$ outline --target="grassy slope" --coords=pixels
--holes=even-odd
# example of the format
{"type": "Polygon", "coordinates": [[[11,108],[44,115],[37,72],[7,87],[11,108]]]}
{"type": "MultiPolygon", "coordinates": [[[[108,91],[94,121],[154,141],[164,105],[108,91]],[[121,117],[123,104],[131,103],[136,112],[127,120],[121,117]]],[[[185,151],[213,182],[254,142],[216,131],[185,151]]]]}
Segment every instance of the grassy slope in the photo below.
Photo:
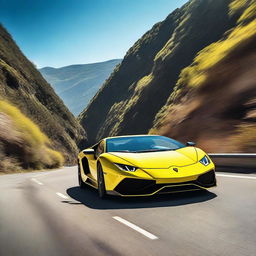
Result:
{"type": "Polygon", "coordinates": [[[41,131],[37,125],[24,115],[15,107],[6,101],[0,100],[0,171],[13,171],[21,169],[29,169],[56,168],[63,165],[64,159],[61,153],[56,151],[51,148],[51,142],[47,136],[41,131]]]}
{"type": "Polygon", "coordinates": [[[122,61],[119,59],[116,59],[103,62],[88,64],[74,65],[58,68],[52,68],[48,67],[40,69],[40,71],[46,80],[52,85],[56,92],[62,99],[71,112],[75,115],[79,114],[89,102],[94,95],[95,95],[99,88],[113,70],[115,66],[122,61]]]}
{"type": "Polygon", "coordinates": [[[27,117],[33,121],[40,129],[52,142],[52,148],[62,152],[65,158],[66,163],[74,163],[76,158],[77,148],[77,142],[81,140],[84,135],[84,131],[83,130],[74,117],[68,110],[63,103],[55,93],[51,87],[43,78],[33,65],[22,53],[6,30],[0,25],[0,98],[6,102],[7,101],[14,105],[27,117]]]}
{"type": "Polygon", "coordinates": [[[157,115],[154,123],[154,127],[151,132],[173,136],[182,140],[195,140],[208,151],[213,151],[256,152],[256,146],[256,76],[256,5],[255,1],[234,0],[230,5],[230,15],[237,17],[237,25],[231,30],[220,40],[208,46],[199,52],[191,65],[182,70],[174,91],[169,98],[167,103],[157,115]]]}
{"type": "Polygon", "coordinates": [[[162,22],[157,24],[140,39],[134,45],[127,53],[121,64],[113,73],[93,99],[87,108],[79,116],[80,122],[86,129],[89,139],[89,144],[93,143],[100,138],[108,135],[142,133],[146,133],[152,127],[154,119],[156,115],[166,102],[172,92],[179,77],[180,71],[191,63],[197,52],[213,42],[219,40],[225,31],[229,30],[235,23],[235,19],[228,16],[228,8],[229,0],[191,0],[181,8],[176,10],[172,13],[162,22]]]}

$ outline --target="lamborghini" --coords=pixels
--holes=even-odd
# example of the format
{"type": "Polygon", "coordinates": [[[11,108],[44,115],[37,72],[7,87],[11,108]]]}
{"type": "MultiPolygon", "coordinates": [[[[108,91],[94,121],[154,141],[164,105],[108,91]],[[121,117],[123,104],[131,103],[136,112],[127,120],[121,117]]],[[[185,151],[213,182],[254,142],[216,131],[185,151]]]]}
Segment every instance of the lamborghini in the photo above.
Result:
{"type": "Polygon", "coordinates": [[[103,139],[91,147],[80,152],[78,156],[78,179],[80,188],[84,189],[88,184],[98,190],[99,197],[103,198],[107,194],[111,195],[128,196],[147,196],[159,194],[199,190],[205,190],[216,185],[215,168],[214,164],[207,154],[202,150],[195,147],[195,143],[189,141],[185,145],[173,139],[164,136],[154,135],[132,135],[126,136],[110,137],[103,139]]]}

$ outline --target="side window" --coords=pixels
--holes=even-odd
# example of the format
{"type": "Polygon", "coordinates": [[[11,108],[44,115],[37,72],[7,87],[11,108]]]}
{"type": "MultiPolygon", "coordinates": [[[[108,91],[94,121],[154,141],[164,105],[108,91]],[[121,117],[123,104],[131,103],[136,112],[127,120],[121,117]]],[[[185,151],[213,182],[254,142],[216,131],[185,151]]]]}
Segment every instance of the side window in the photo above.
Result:
{"type": "Polygon", "coordinates": [[[101,154],[104,152],[104,141],[101,141],[98,145],[95,150],[95,156],[98,158],[100,155],[101,154]]]}

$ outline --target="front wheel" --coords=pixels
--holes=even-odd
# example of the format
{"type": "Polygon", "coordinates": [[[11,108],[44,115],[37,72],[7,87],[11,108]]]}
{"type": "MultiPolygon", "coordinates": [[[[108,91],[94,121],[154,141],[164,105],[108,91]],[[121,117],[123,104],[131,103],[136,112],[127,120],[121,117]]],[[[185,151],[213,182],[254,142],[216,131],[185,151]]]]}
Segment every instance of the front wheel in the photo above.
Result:
{"type": "Polygon", "coordinates": [[[106,191],[104,179],[104,176],[101,164],[99,163],[97,167],[97,175],[98,189],[98,193],[100,198],[104,198],[106,195],[106,191]]]}

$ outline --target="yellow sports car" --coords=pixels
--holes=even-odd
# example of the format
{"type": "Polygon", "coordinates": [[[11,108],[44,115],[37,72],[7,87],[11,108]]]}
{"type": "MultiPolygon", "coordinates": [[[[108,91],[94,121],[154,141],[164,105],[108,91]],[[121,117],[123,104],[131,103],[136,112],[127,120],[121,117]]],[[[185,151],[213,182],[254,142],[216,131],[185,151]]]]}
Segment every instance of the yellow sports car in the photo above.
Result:
{"type": "Polygon", "coordinates": [[[85,188],[87,184],[97,189],[101,198],[107,194],[125,196],[147,196],[157,194],[189,191],[203,189],[207,189],[216,185],[215,166],[206,153],[200,149],[195,147],[194,142],[189,142],[185,145],[168,137],[155,135],[133,135],[127,136],[111,137],[103,139],[98,143],[90,148],[81,151],[78,156],[78,178],[80,187],[85,188]]]}

